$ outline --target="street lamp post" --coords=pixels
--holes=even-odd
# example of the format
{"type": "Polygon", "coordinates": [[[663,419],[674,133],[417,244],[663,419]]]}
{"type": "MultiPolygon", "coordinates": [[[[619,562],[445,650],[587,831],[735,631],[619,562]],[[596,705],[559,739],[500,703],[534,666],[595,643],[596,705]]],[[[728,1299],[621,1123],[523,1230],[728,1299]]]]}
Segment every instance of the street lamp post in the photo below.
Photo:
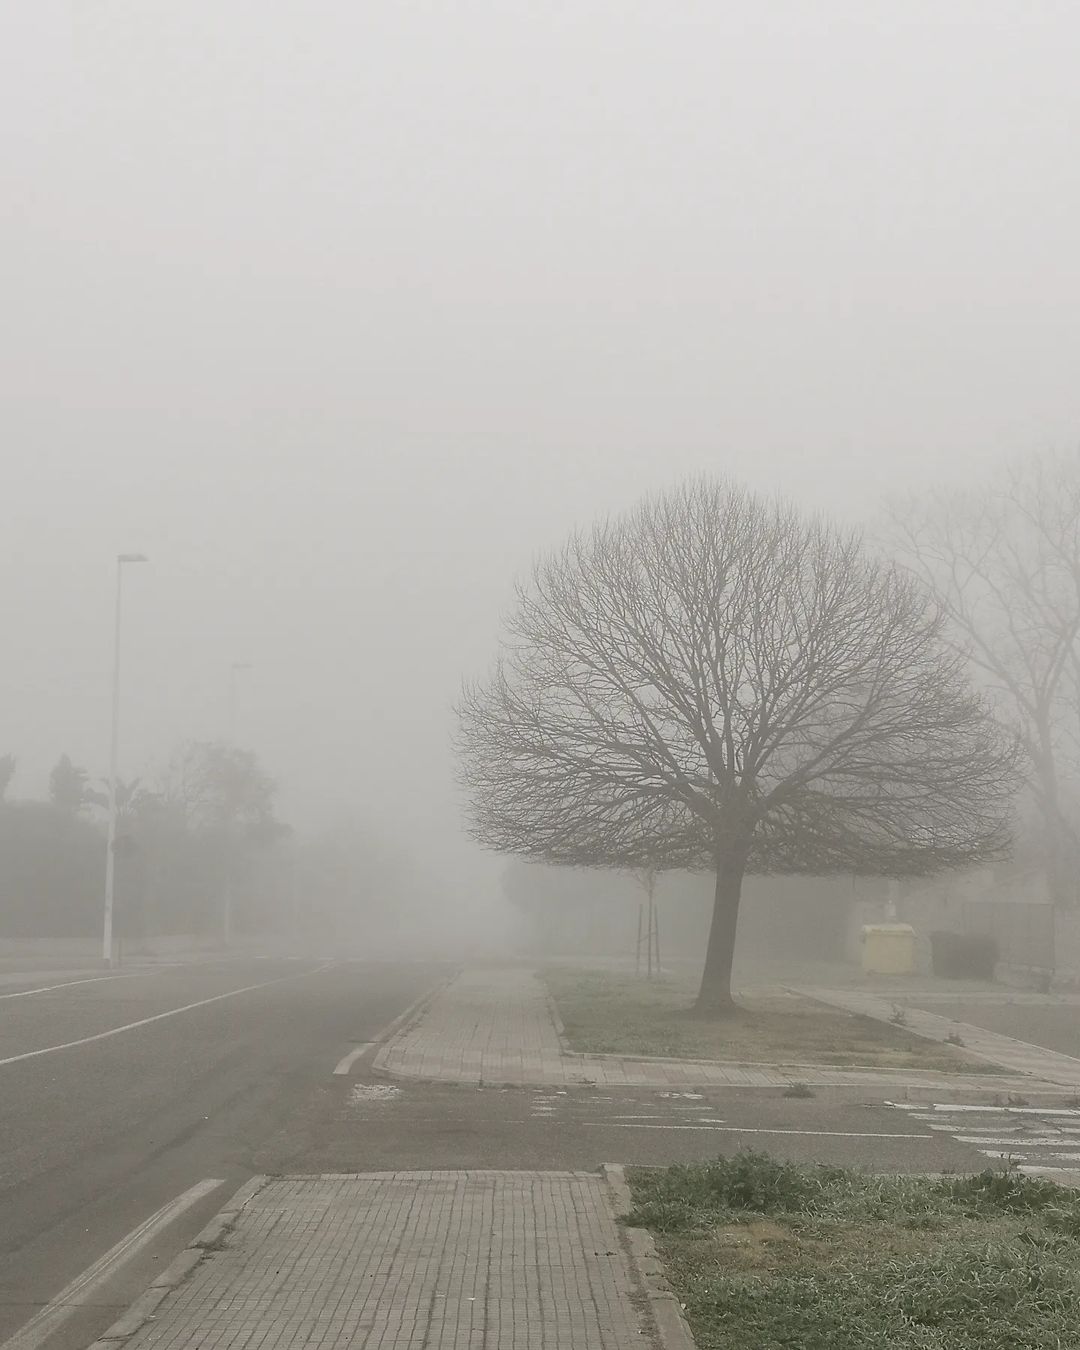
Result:
{"type": "Polygon", "coordinates": [[[229,697],[228,710],[227,743],[231,746],[235,743],[236,735],[237,705],[237,677],[240,672],[248,671],[252,668],[250,662],[232,662],[229,673],[229,697]]]}
{"type": "Polygon", "coordinates": [[[113,965],[113,925],[115,870],[115,853],[118,811],[117,792],[121,634],[121,609],[123,568],[127,564],[147,562],[146,555],[134,553],[117,555],[112,694],[112,716],[109,775],[108,818],[103,933],[103,958],[106,968],[113,965]]]}
{"type": "MultiPolygon", "coordinates": [[[[228,823],[228,844],[227,871],[222,911],[222,944],[227,948],[231,945],[232,933],[233,887],[233,876],[234,862],[232,850],[234,832],[231,818],[228,823]]],[[[234,747],[236,736],[237,702],[237,677],[240,672],[250,670],[252,665],[248,662],[235,661],[231,664],[229,674],[229,690],[227,743],[230,748],[234,747]]]]}

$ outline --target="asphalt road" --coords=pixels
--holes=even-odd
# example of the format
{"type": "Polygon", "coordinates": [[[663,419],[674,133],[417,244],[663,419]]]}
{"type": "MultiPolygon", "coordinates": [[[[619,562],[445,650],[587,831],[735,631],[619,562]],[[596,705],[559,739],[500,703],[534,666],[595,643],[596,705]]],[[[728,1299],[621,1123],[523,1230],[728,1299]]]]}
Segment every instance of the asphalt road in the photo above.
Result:
{"type": "Polygon", "coordinates": [[[975,1169],[986,1165],[985,1157],[908,1113],[834,1094],[795,1100],[765,1091],[531,1090],[388,1083],[372,1074],[369,1051],[346,1076],[333,1074],[338,1061],[377,1034],[447,973],[441,967],[301,960],[228,962],[129,972],[108,980],[70,970],[30,979],[6,972],[0,985],[0,1348],[10,1336],[19,1350],[73,1350],[87,1345],[118,1316],[251,1174],[446,1168],[596,1168],[601,1162],[656,1163],[704,1158],[752,1146],[788,1157],[911,1172],[975,1169]],[[67,1300],[78,1308],[56,1324],[39,1319],[66,1286],[171,1201],[182,1205],[94,1285],[67,1300]]]}
{"type": "Polygon", "coordinates": [[[978,1169],[986,1163],[945,1133],[934,1132],[902,1110],[834,1095],[794,1100],[768,1089],[719,1089],[697,1092],[644,1089],[510,1089],[391,1083],[363,1076],[328,1086],[310,1109],[307,1133],[313,1171],[351,1170],[350,1160],[360,1154],[365,1170],[482,1168],[595,1169],[605,1162],[651,1165],[700,1160],[751,1148],[792,1159],[912,1173],[978,1169]]]}
{"type": "Polygon", "coordinates": [[[47,1342],[50,1350],[86,1345],[112,1321],[248,1176],[268,1168],[306,1170],[308,1145],[301,1119],[340,1058],[358,1043],[369,1041],[442,975],[433,967],[332,964],[309,960],[233,962],[170,968],[85,983],[77,970],[23,980],[6,978],[0,992],[0,1344],[64,1287],[162,1206],[207,1179],[221,1180],[144,1248],[47,1342]],[[23,993],[44,984],[64,985],[45,993],[23,993]],[[134,1023],[143,1024],[113,1035],[103,1034],[134,1023]]]}

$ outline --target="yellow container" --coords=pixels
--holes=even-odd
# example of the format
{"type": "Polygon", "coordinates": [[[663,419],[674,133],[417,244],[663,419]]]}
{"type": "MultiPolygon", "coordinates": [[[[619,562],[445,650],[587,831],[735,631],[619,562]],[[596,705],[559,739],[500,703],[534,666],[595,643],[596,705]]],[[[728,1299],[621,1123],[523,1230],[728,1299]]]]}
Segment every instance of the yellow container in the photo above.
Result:
{"type": "Polygon", "coordinates": [[[911,925],[894,923],[863,926],[861,934],[862,954],[862,970],[867,973],[898,975],[908,975],[916,972],[916,933],[911,925]]]}

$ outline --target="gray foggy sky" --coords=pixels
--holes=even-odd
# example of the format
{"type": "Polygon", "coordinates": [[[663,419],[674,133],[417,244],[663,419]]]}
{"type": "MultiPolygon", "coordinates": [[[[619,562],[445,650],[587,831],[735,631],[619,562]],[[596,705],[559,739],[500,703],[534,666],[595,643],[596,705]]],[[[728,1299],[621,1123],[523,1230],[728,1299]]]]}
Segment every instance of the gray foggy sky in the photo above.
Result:
{"type": "Polygon", "coordinates": [[[15,793],[36,793],[62,750],[101,773],[107,761],[112,556],[143,549],[154,561],[130,573],[122,772],[144,769],[182,737],[223,733],[230,662],[253,662],[242,683],[240,734],[283,782],[283,813],[301,825],[353,811],[452,869],[451,892],[491,875],[457,834],[448,716],[462,674],[487,667],[513,575],[570,527],[692,470],[723,470],[855,517],[890,486],[977,474],[1002,453],[1076,444],[1080,418],[1080,153],[1080,6],[1031,0],[782,0],[364,3],[353,0],[10,0],[0,8],[2,395],[5,500],[0,746],[21,756],[15,793]]]}

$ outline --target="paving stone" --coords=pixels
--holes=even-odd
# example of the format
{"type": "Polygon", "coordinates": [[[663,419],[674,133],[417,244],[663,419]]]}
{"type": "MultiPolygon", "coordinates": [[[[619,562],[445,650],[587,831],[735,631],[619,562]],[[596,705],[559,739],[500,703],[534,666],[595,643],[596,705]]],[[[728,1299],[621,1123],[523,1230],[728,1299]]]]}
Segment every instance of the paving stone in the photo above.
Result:
{"type": "Polygon", "coordinates": [[[504,1350],[618,1350],[650,1344],[651,1328],[639,1310],[641,1292],[612,1211],[605,1181],[596,1174],[561,1172],[427,1172],[274,1178],[247,1204],[225,1248],[210,1255],[126,1345],[136,1350],[291,1350],[297,1346],[383,1350],[498,1348],[504,1350]]]}
{"type": "Polygon", "coordinates": [[[960,1035],[965,1050],[1014,1073],[1060,1086],[1080,1087],[1080,1059],[1063,1054],[941,1015],[904,1005],[901,998],[886,1000],[868,992],[857,990],[813,988],[795,991],[843,1010],[883,1021],[892,1021],[898,1004],[903,1007],[904,1029],[927,1039],[943,1042],[951,1035],[960,1035]]]}

